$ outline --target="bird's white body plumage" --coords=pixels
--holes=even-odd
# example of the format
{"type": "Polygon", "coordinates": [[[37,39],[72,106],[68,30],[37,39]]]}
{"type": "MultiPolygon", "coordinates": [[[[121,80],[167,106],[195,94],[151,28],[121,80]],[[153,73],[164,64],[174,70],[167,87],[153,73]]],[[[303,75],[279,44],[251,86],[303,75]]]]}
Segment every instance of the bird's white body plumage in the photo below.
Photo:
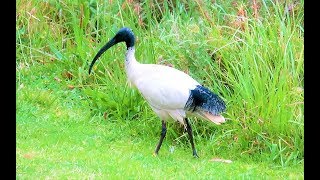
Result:
{"type": "Polygon", "coordinates": [[[153,110],[162,120],[166,120],[170,118],[180,122],[182,124],[184,124],[184,119],[186,116],[186,112],[184,108],[188,99],[190,95],[190,91],[194,89],[199,83],[195,80],[185,73],[176,69],[166,66],[154,64],[141,64],[136,61],[134,54],[134,47],[127,49],[126,58],[126,71],[128,78],[129,82],[137,88],[149,104],[153,110]]]}
{"type": "MultiPolygon", "coordinates": [[[[136,61],[134,54],[136,53],[134,47],[129,47],[126,53],[126,64],[125,62],[126,71],[129,83],[137,88],[142,95],[156,114],[160,117],[160,119],[165,121],[171,118],[185,125],[184,117],[185,119],[187,114],[185,108],[186,104],[190,96],[191,90],[194,90],[199,83],[187,74],[183,72],[168,66],[159,65],[155,64],[142,64],[136,61]]],[[[201,111],[197,112],[193,112],[192,114],[208,120],[218,124],[225,122],[224,117],[220,115],[216,116],[206,112],[201,111]]]]}

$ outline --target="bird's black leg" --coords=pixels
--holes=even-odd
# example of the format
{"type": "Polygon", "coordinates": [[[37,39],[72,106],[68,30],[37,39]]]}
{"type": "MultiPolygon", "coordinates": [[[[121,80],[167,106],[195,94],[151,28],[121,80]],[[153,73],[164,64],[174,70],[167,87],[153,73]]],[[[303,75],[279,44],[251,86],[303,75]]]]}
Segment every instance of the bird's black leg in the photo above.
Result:
{"type": "Polygon", "coordinates": [[[193,156],[198,158],[199,156],[197,154],[193,140],[193,138],[192,129],[190,124],[187,118],[185,118],[186,126],[188,135],[189,135],[191,146],[192,146],[193,156]]]}
{"type": "Polygon", "coordinates": [[[154,153],[156,154],[154,155],[157,155],[159,150],[160,150],[160,148],[162,144],[163,140],[166,135],[166,131],[167,131],[166,127],[166,123],[163,119],[162,121],[162,129],[160,139],[158,144],[156,148],[154,153]]]}

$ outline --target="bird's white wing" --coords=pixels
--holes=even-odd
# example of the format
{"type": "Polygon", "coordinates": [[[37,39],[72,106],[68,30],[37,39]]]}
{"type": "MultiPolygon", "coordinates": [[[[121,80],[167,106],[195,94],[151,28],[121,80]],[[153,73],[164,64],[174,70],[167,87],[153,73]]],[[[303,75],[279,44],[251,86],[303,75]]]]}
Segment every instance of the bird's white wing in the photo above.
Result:
{"type": "Polygon", "coordinates": [[[139,77],[135,78],[134,83],[137,88],[148,102],[152,106],[158,109],[164,109],[168,110],[175,109],[183,109],[190,95],[190,91],[200,84],[188,75],[183,72],[167,66],[146,64],[140,65],[139,72],[139,77]]]}

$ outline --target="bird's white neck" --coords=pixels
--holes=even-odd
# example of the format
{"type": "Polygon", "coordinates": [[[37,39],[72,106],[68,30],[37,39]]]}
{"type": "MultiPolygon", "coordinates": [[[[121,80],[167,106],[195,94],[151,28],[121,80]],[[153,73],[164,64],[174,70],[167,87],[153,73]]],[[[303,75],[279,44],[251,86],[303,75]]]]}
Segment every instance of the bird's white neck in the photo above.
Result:
{"type": "Polygon", "coordinates": [[[125,59],[126,57],[126,65],[127,63],[136,62],[135,55],[135,48],[133,47],[129,47],[127,50],[126,55],[125,59]]]}
{"type": "Polygon", "coordinates": [[[129,47],[127,50],[125,57],[125,65],[126,71],[128,78],[129,81],[132,82],[134,81],[138,64],[140,64],[136,61],[135,56],[135,48],[133,47],[129,47]]]}

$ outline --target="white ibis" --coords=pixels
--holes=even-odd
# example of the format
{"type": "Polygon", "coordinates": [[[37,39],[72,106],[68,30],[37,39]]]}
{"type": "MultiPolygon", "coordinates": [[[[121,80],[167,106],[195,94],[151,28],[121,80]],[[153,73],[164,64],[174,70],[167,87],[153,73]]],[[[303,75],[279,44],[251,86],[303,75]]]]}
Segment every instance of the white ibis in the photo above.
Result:
{"type": "Polygon", "coordinates": [[[135,37],[131,29],[124,27],[118,31],[116,35],[105,45],[101,48],[94,58],[89,68],[89,75],[96,60],[107,50],[111,47],[120,42],[125,42],[126,44],[127,50],[125,58],[125,66],[127,77],[130,83],[136,87],[150,106],[154,112],[158,115],[162,122],[162,129],[160,139],[153,154],[157,155],[161,146],[167,130],[166,125],[167,120],[172,119],[177,121],[183,125],[188,133],[193,152],[193,156],[198,157],[194,144],[193,139],[192,129],[187,117],[187,115],[194,115],[210,121],[218,125],[225,122],[225,118],[220,114],[225,110],[225,103],[220,97],[212,92],[207,88],[201,85],[195,80],[185,73],[183,72],[168,66],[153,64],[142,64],[135,60],[135,37]]]}

